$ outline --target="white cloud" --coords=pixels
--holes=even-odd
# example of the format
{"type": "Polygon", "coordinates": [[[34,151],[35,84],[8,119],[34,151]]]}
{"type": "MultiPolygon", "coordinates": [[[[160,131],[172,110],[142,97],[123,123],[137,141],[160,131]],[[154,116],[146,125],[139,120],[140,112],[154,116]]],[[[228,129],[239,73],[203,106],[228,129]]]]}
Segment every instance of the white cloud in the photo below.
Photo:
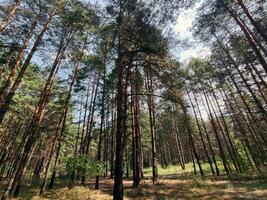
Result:
{"type": "Polygon", "coordinates": [[[189,28],[193,27],[192,26],[192,17],[191,19],[184,16],[180,16],[177,20],[177,22],[174,28],[175,32],[180,33],[184,33],[189,31],[189,28]]]}
{"type": "Polygon", "coordinates": [[[172,52],[173,53],[175,57],[177,57],[180,62],[187,63],[190,58],[202,58],[206,57],[210,55],[210,51],[209,47],[205,46],[205,44],[201,43],[194,38],[192,32],[193,24],[197,16],[197,9],[199,8],[203,1],[202,0],[195,4],[195,6],[181,12],[173,28],[174,32],[177,34],[177,38],[182,41],[172,52]]]}

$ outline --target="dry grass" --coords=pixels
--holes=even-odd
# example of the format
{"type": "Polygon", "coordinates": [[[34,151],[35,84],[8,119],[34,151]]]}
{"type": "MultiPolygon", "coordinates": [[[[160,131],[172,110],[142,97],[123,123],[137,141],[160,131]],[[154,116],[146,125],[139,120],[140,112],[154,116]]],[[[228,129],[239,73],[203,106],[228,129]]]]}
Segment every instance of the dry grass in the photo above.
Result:
{"type": "MultiPolygon", "coordinates": [[[[161,175],[157,182],[154,186],[150,178],[146,178],[143,180],[138,188],[132,188],[132,180],[124,180],[125,194],[125,199],[132,200],[175,200],[183,199],[188,200],[193,199],[202,200],[226,200],[230,199],[239,200],[243,199],[250,200],[267,200],[267,178],[256,176],[234,176],[230,177],[220,176],[219,177],[213,176],[207,176],[203,178],[196,176],[189,172],[183,173],[177,172],[177,167],[171,167],[167,169],[161,169],[161,175]],[[175,175],[171,173],[175,171],[175,175]]],[[[85,186],[82,186],[78,183],[70,187],[66,187],[67,183],[64,181],[57,182],[55,189],[46,191],[44,195],[38,197],[39,187],[33,187],[29,185],[25,185],[22,189],[23,192],[20,199],[26,200],[30,199],[37,200],[91,200],[112,200],[113,180],[109,179],[101,179],[100,184],[100,190],[94,190],[94,179],[92,179],[87,181],[85,186]]],[[[149,169],[146,173],[146,177],[148,177],[149,169]]]]}
{"type": "Polygon", "coordinates": [[[256,180],[252,181],[235,181],[219,180],[211,178],[202,179],[197,177],[197,179],[188,177],[184,178],[175,176],[168,178],[160,179],[156,185],[152,185],[151,181],[144,181],[142,186],[138,189],[132,190],[126,190],[126,193],[129,199],[137,199],[158,200],[181,199],[187,199],[185,200],[194,199],[212,200],[235,199],[244,199],[267,200],[267,181],[261,181],[256,180]]]}

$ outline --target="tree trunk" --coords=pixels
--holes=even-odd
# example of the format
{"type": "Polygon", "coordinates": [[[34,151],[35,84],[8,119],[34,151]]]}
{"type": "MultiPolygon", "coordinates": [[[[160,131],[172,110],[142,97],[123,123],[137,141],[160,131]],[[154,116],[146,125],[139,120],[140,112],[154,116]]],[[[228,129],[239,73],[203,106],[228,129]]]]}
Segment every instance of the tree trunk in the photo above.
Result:
{"type": "MultiPolygon", "coordinates": [[[[156,142],[156,138],[155,119],[155,111],[154,98],[151,96],[153,95],[148,95],[147,99],[148,103],[149,115],[150,124],[151,138],[152,156],[152,175],[153,185],[157,180],[158,176],[157,161],[156,142]]],[[[146,85],[149,94],[153,94],[154,93],[153,86],[152,76],[150,72],[147,69],[147,75],[146,73],[147,79],[146,77],[147,82],[146,85]]]]}
{"type": "MultiPolygon", "coordinates": [[[[69,109],[69,105],[72,93],[73,88],[75,83],[78,71],[83,55],[85,47],[86,41],[83,47],[81,55],[76,62],[72,74],[72,78],[70,83],[68,92],[67,97],[64,104],[62,113],[61,114],[57,128],[56,135],[56,136],[59,139],[57,148],[53,171],[50,183],[49,184],[49,189],[53,188],[54,182],[55,182],[56,170],[58,160],[61,148],[62,143],[65,136],[64,134],[65,132],[66,121],[67,115],[69,109]]],[[[41,189],[40,193],[44,191],[46,186],[46,179],[45,179],[43,188],[41,189]]]]}
{"type": "Polygon", "coordinates": [[[21,62],[24,56],[25,51],[28,47],[33,34],[37,24],[37,20],[35,20],[32,24],[29,31],[27,36],[24,41],[23,45],[18,53],[18,56],[15,62],[14,66],[11,67],[11,71],[6,81],[1,88],[0,93],[0,104],[2,105],[4,98],[11,84],[14,77],[15,77],[16,73],[17,72],[21,62]]]}
{"type": "MultiPolygon", "coordinates": [[[[206,95],[204,95],[206,101],[207,107],[206,109],[206,106],[204,106],[208,114],[211,121],[212,127],[215,134],[216,138],[219,148],[220,155],[222,160],[223,165],[226,173],[229,174],[229,170],[227,166],[227,161],[223,150],[219,136],[217,129],[216,124],[211,111],[210,106],[207,99],[206,95]]],[[[202,99],[203,103],[205,102],[202,99]]]]}
{"type": "Polygon", "coordinates": [[[31,50],[22,66],[16,79],[10,90],[6,96],[4,100],[1,104],[0,111],[0,124],[1,124],[6,113],[9,108],[10,105],[14,95],[23,78],[33,56],[41,42],[43,38],[46,31],[48,30],[49,26],[50,23],[52,19],[52,15],[50,15],[43,27],[42,30],[35,41],[31,50]]]}
{"type": "MultiPolygon", "coordinates": [[[[80,103],[81,103],[80,108],[78,123],[78,128],[76,136],[75,146],[74,151],[74,156],[75,158],[78,154],[78,147],[80,135],[81,122],[83,102],[84,95],[82,91],[82,93],[80,103]]],[[[71,181],[74,182],[75,178],[75,170],[73,170],[71,174],[71,181]]]]}
{"type": "Polygon", "coordinates": [[[57,130],[56,132],[56,136],[55,134],[52,144],[50,148],[49,156],[48,157],[48,161],[46,165],[44,175],[44,179],[42,185],[41,184],[39,195],[42,195],[44,192],[46,188],[47,182],[48,173],[50,168],[50,164],[53,156],[54,151],[54,147],[57,141],[58,138],[57,134],[57,130]]]}
{"type": "MultiPolygon", "coordinates": [[[[220,0],[220,1],[224,6],[233,18],[235,21],[239,26],[245,35],[251,47],[255,53],[257,58],[265,71],[267,74],[267,63],[264,57],[261,52],[258,48],[254,37],[253,37],[251,33],[248,29],[247,27],[242,21],[234,12],[234,11],[227,6],[223,0],[220,0]]],[[[265,49],[263,49],[261,50],[265,51],[265,49]]]]}
{"type": "Polygon", "coordinates": [[[235,0],[235,1],[242,9],[249,20],[250,22],[258,33],[259,33],[266,43],[267,43],[267,35],[258,22],[256,22],[254,18],[252,16],[248,9],[243,2],[243,0],[235,0]]]}
{"type": "Polygon", "coordinates": [[[24,172],[26,167],[26,165],[30,157],[30,155],[38,137],[38,133],[39,127],[42,121],[45,109],[46,106],[49,100],[50,95],[52,88],[56,73],[57,73],[64,53],[70,41],[70,40],[64,45],[64,39],[62,39],[61,43],[58,49],[57,55],[55,59],[54,63],[50,72],[50,74],[38,103],[31,121],[26,131],[26,135],[28,135],[28,139],[27,140],[23,151],[21,160],[19,162],[18,167],[14,172],[8,183],[7,187],[2,198],[5,199],[7,198],[10,192],[12,192],[12,188],[13,188],[17,187],[15,192],[17,196],[19,193],[19,183],[24,172]]]}
{"type": "Polygon", "coordinates": [[[111,118],[112,116],[111,121],[112,125],[111,130],[111,146],[110,153],[111,151],[110,160],[110,178],[113,178],[114,174],[114,145],[115,147],[114,140],[115,128],[116,124],[115,122],[116,116],[116,112],[114,112],[113,103],[112,105],[112,111],[111,118]]]}
{"type": "Polygon", "coordinates": [[[206,146],[203,135],[202,131],[197,115],[195,108],[190,95],[188,89],[187,91],[187,95],[189,98],[190,104],[191,102],[191,107],[192,107],[195,118],[199,132],[201,140],[204,150],[206,157],[208,160],[208,162],[210,166],[211,171],[213,175],[215,174],[212,164],[212,163],[209,156],[206,146]]]}
{"type": "MultiPolygon", "coordinates": [[[[250,93],[260,112],[263,116],[263,118],[267,124],[267,113],[264,108],[260,101],[254,93],[251,88],[241,71],[240,71],[238,66],[232,57],[229,52],[223,45],[219,39],[218,39],[216,35],[215,35],[217,42],[230,59],[234,67],[237,71],[246,87],[250,93]]],[[[227,65],[225,65],[226,67],[227,72],[231,78],[231,79],[235,79],[234,78],[231,71],[227,65]]]]}
{"type": "MultiPolygon", "coordinates": [[[[215,124],[217,121],[217,126],[219,129],[223,138],[223,140],[226,146],[226,148],[234,166],[237,173],[239,172],[238,169],[237,165],[231,150],[225,135],[224,129],[222,127],[221,122],[217,115],[216,111],[212,102],[210,99],[209,95],[207,94],[205,90],[203,90],[203,92],[207,101],[207,104],[209,104],[212,112],[213,112],[213,115],[215,119],[215,124]]],[[[230,166],[229,168],[229,172],[231,170],[230,166]]],[[[203,86],[202,87],[203,89],[203,86]]]]}
{"type": "MultiPolygon", "coordinates": [[[[105,122],[105,109],[106,91],[106,60],[104,57],[104,61],[103,63],[104,67],[103,78],[103,87],[101,103],[102,108],[101,109],[101,121],[100,126],[99,139],[97,155],[97,161],[100,162],[102,161],[102,151],[103,133],[103,129],[105,122]]],[[[99,175],[96,176],[95,189],[99,190],[99,175]]]]}
{"type": "Polygon", "coordinates": [[[20,6],[21,0],[14,0],[13,4],[10,6],[9,7],[6,11],[6,14],[2,21],[2,23],[0,25],[0,33],[4,31],[7,27],[9,25],[10,21],[15,14],[19,6],[20,6]]]}
{"type": "Polygon", "coordinates": [[[124,108],[124,95],[123,84],[124,65],[123,65],[121,52],[120,54],[119,52],[117,63],[117,115],[117,120],[116,141],[116,148],[115,169],[115,177],[114,184],[113,199],[116,200],[123,200],[124,193],[123,186],[123,156],[124,148],[122,139],[123,139],[125,133],[124,132],[124,121],[126,117],[126,111],[124,108]]]}
{"type": "MultiPolygon", "coordinates": [[[[194,143],[192,134],[192,130],[190,126],[191,126],[189,120],[186,107],[184,105],[180,105],[182,106],[182,110],[184,115],[185,124],[187,129],[190,144],[188,145],[191,145],[193,154],[197,161],[198,166],[200,171],[201,176],[203,176],[204,175],[201,165],[198,154],[197,153],[194,143]]],[[[193,160],[194,162],[194,159],[193,160]]]]}

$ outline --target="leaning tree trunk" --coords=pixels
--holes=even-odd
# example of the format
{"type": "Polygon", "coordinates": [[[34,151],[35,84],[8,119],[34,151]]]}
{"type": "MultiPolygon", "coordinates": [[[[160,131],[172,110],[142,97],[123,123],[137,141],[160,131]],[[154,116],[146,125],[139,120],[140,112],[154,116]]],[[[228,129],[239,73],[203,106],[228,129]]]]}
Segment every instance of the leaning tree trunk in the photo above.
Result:
{"type": "Polygon", "coordinates": [[[41,42],[44,36],[44,35],[48,29],[53,16],[51,15],[50,15],[43,27],[42,30],[35,41],[31,50],[23,64],[15,81],[10,90],[6,96],[4,100],[1,104],[0,111],[0,124],[1,124],[6,113],[9,108],[10,105],[17,89],[20,84],[21,83],[26,71],[28,68],[30,64],[30,62],[33,56],[41,42]]]}
{"type": "Polygon", "coordinates": [[[50,164],[53,156],[54,151],[54,147],[56,143],[58,138],[57,134],[57,130],[56,132],[56,136],[55,134],[53,141],[52,139],[52,144],[50,148],[50,151],[48,156],[48,160],[45,167],[44,178],[42,185],[41,184],[39,195],[42,195],[44,192],[47,184],[47,180],[48,174],[50,168],[50,164]]]}
{"type": "Polygon", "coordinates": [[[85,153],[86,154],[90,153],[89,152],[89,149],[92,138],[92,134],[94,119],[94,114],[96,110],[95,108],[96,106],[96,101],[98,93],[100,81],[100,72],[99,72],[96,78],[96,84],[92,92],[92,98],[91,96],[92,103],[91,101],[89,112],[90,112],[88,116],[87,131],[87,135],[86,135],[84,143],[86,144],[85,153]]]}
{"type": "Polygon", "coordinates": [[[14,0],[14,3],[10,6],[9,7],[6,11],[6,14],[2,21],[2,23],[0,25],[0,33],[4,31],[7,27],[9,25],[10,21],[15,14],[19,6],[20,6],[21,0],[14,0]]]}
{"type": "MultiPolygon", "coordinates": [[[[223,45],[220,40],[219,40],[215,34],[214,34],[216,38],[217,42],[222,50],[224,51],[231,61],[234,67],[237,71],[246,87],[251,95],[261,114],[262,114],[263,118],[267,124],[267,112],[264,108],[261,102],[254,93],[244,76],[242,72],[240,70],[238,66],[232,57],[229,52],[223,45]]],[[[230,77],[232,77],[234,78],[230,78],[235,80],[232,73],[228,66],[226,64],[226,70],[230,77]]]]}
{"type": "Polygon", "coordinates": [[[242,9],[249,20],[250,22],[258,33],[259,33],[266,43],[267,43],[267,35],[260,25],[253,17],[244,3],[243,0],[235,0],[236,2],[242,9]]]}
{"type": "MultiPolygon", "coordinates": [[[[249,162],[253,170],[254,168],[254,167],[251,160],[246,148],[248,148],[250,154],[255,164],[256,168],[258,168],[257,166],[257,162],[255,162],[253,152],[250,143],[248,139],[249,138],[243,125],[243,123],[241,123],[241,121],[239,117],[241,115],[243,118],[243,113],[242,115],[239,111],[239,109],[237,114],[235,114],[235,110],[231,102],[231,101],[226,94],[224,90],[223,93],[221,91],[222,96],[225,96],[227,98],[222,100],[224,101],[228,111],[229,111],[230,117],[234,125],[234,128],[241,133],[241,137],[240,140],[244,149],[249,162]],[[244,144],[245,141],[246,147],[244,144]],[[224,92],[224,95],[223,94],[224,92]]],[[[250,128],[249,130],[251,131],[250,128]]]]}
{"type": "MultiPolygon", "coordinates": [[[[204,95],[207,106],[207,109],[206,106],[204,106],[206,110],[206,111],[208,114],[211,121],[211,123],[213,130],[215,134],[216,139],[219,147],[219,150],[222,161],[224,168],[225,172],[228,174],[229,174],[229,170],[227,166],[227,162],[222,146],[219,136],[215,121],[211,111],[210,106],[207,99],[205,95],[204,95]]],[[[203,102],[204,104],[204,100],[202,100],[203,102]]]]}
{"type": "MultiPolygon", "coordinates": [[[[77,128],[76,138],[74,150],[74,156],[75,158],[78,154],[78,149],[80,134],[81,122],[83,102],[83,91],[82,93],[80,103],[81,103],[80,108],[78,122],[78,130],[77,128]]],[[[74,168],[71,174],[71,181],[74,182],[75,180],[75,178],[76,172],[74,168]]]]}
{"type": "MultiPolygon", "coordinates": [[[[76,63],[73,70],[71,82],[70,83],[68,92],[67,97],[64,104],[62,114],[61,112],[61,117],[60,117],[56,133],[56,137],[59,139],[57,148],[56,153],[56,157],[54,162],[54,166],[51,179],[49,185],[49,189],[53,188],[54,183],[55,181],[56,173],[56,169],[59,156],[61,148],[62,143],[64,138],[65,130],[67,115],[69,108],[70,101],[73,89],[76,79],[79,67],[83,56],[86,43],[87,39],[86,39],[83,47],[82,50],[81,54],[76,63]]],[[[44,183],[42,188],[41,189],[40,193],[41,195],[44,191],[46,186],[46,179],[44,179],[44,183]]],[[[51,155],[50,160],[52,157],[51,155]]]]}
{"type": "Polygon", "coordinates": [[[37,24],[37,20],[35,20],[32,24],[30,28],[29,32],[23,43],[23,45],[18,53],[17,59],[16,60],[14,66],[11,67],[11,70],[9,75],[7,79],[1,88],[0,93],[0,104],[2,104],[5,96],[17,72],[21,62],[24,56],[25,51],[28,47],[33,34],[37,24]]]}
{"type": "Polygon", "coordinates": [[[247,40],[248,41],[256,56],[258,60],[262,66],[266,73],[267,73],[267,63],[264,57],[261,52],[257,46],[255,39],[251,34],[251,33],[246,26],[242,21],[233,11],[233,10],[228,7],[223,1],[224,0],[220,0],[228,11],[232,17],[239,26],[245,35],[247,40]]]}
{"type": "MultiPolygon", "coordinates": [[[[209,104],[215,120],[215,124],[216,122],[218,129],[219,127],[219,131],[220,131],[223,138],[223,140],[226,146],[226,148],[230,157],[230,159],[231,159],[235,169],[237,173],[239,172],[238,169],[236,162],[234,158],[231,150],[225,135],[224,129],[222,128],[220,119],[219,118],[217,115],[216,111],[212,102],[210,99],[209,95],[203,90],[204,95],[207,101],[207,104],[209,104]]],[[[229,170],[231,169],[229,166],[229,170]]]]}
{"type": "MultiPolygon", "coordinates": [[[[182,110],[184,115],[185,124],[187,129],[189,140],[189,142],[192,144],[188,144],[192,147],[193,154],[197,161],[198,166],[200,171],[201,176],[203,176],[204,175],[201,164],[199,159],[199,155],[197,153],[195,145],[193,139],[192,133],[192,129],[190,124],[189,119],[185,105],[180,105],[182,106],[182,110]]],[[[193,160],[194,162],[194,159],[193,160]]]]}
{"type": "Polygon", "coordinates": [[[64,53],[70,41],[70,39],[69,39],[64,46],[64,41],[63,36],[61,42],[61,43],[58,49],[57,55],[56,57],[49,76],[38,103],[35,112],[29,125],[26,131],[26,133],[28,136],[25,146],[23,150],[22,156],[20,160],[17,168],[12,175],[9,181],[6,189],[2,197],[3,200],[8,198],[8,196],[12,191],[12,190],[16,188],[16,195],[18,195],[20,190],[20,184],[22,176],[23,175],[31,153],[38,137],[38,133],[40,125],[42,121],[46,105],[47,105],[56,75],[59,69],[60,63],[63,58],[64,53]]]}
{"type": "Polygon", "coordinates": [[[216,172],[216,173],[219,177],[220,174],[216,159],[214,151],[212,147],[211,140],[209,136],[209,134],[203,118],[202,113],[200,109],[200,107],[195,93],[193,92],[194,101],[195,101],[198,111],[201,121],[203,126],[207,141],[208,141],[209,149],[212,155],[212,158],[215,166],[216,172]]]}
{"type": "Polygon", "coordinates": [[[190,104],[191,102],[191,107],[192,107],[195,118],[199,132],[201,140],[204,150],[206,157],[208,160],[208,162],[210,166],[211,171],[213,175],[215,174],[212,164],[212,163],[209,156],[206,145],[204,139],[202,130],[199,122],[195,108],[190,95],[188,89],[187,91],[187,95],[189,98],[190,104]]]}

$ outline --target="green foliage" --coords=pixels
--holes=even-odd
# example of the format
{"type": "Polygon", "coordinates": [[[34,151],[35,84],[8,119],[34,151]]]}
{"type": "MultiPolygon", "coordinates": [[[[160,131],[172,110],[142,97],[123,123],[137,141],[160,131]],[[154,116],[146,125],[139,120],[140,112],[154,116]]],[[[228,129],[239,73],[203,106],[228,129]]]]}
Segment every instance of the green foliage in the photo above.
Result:
{"type": "Polygon", "coordinates": [[[70,174],[74,171],[77,171],[81,173],[81,175],[92,177],[102,174],[104,170],[104,167],[102,163],[96,161],[92,161],[90,157],[86,155],[77,155],[79,156],[70,157],[67,159],[66,164],[66,170],[68,174],[70,174]]]}

